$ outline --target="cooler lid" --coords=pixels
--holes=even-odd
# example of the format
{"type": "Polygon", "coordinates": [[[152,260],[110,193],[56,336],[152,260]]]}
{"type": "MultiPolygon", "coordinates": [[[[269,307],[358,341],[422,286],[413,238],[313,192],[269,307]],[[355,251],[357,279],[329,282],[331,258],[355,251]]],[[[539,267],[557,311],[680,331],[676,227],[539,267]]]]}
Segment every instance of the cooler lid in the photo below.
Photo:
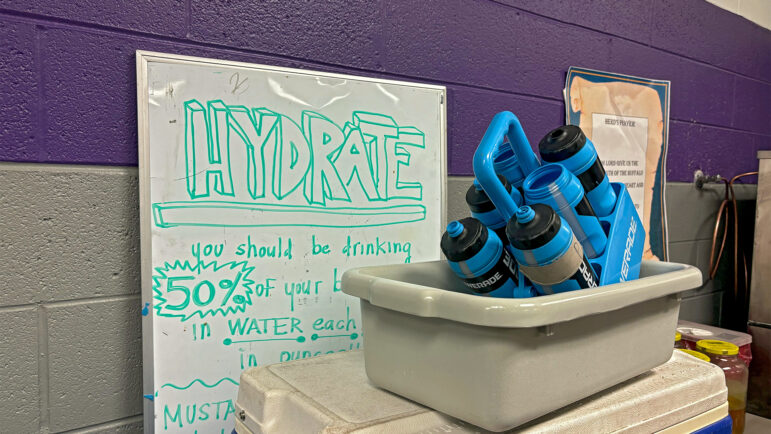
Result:
{"type": "MultiPolygon", "coordinates": [[[[243,415],[236,426],[239,434],[306,432],[351,433],[361,434],[434,432],[479,433],[484,430],[371,385],[367,379],[362,351],[352,351],[250,369],[242,373],[236,406],[236,415],[243,415]]],[[[716,366],[675,350],[668,362],[646,373],[516,428],[517,432],[533,433],[554,432],[613,432],[632,429],[637,432],[654,432],[670,427],[720,407],[727,400],[726,387],[722,371],[716,366]]]]}

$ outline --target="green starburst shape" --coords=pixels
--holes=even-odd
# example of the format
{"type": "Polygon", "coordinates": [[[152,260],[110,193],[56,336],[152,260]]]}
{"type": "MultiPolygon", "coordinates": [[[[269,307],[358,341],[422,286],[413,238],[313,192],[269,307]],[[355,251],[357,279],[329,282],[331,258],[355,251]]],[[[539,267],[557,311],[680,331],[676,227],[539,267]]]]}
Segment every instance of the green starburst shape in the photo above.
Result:
{"type": "Polygon", "coordinates": [[[224,316],[245,312],[247,306],[251,306],[253,302],[254,288],[255,282],[248,277],[255,268],[247,265],[246,261],[232,261],[219,264],[216,260],[194,265],[187,261],[176,260],[172,262],[164,262],[163,266],[155,267],[153,276],[154,308],[158,316],[179,318],[183,322],[195,317],[202,319],[219,315],[224,316]]]}

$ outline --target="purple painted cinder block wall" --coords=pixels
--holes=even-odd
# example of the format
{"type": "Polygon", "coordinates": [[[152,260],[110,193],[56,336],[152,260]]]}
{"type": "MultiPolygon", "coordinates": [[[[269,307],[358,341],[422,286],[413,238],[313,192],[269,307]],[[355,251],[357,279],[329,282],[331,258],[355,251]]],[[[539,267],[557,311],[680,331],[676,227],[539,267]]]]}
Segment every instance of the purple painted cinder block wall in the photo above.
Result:
{"type": "Polygon", "coordinates": [[[672,81],[671,125],[668,173],[670,181],[691,181],[694,168],[728,175],[757,168],[756,149],[771,149],[771,32],[702,0],[600,0],[400,1],[378,2],[340,1],[336,2],[171,0],[140,1],[90,0],[80,1],[0,0],[0,161],[137,165],[134,50],[141,49],[447,85],[449,93],[448,116],[449,172],[453,175],[470,175],[472,154],[493,114],[509,109],[519,116],[532,142],[565,120],[561,93],[567,68],[573,65],[672,81]]]}

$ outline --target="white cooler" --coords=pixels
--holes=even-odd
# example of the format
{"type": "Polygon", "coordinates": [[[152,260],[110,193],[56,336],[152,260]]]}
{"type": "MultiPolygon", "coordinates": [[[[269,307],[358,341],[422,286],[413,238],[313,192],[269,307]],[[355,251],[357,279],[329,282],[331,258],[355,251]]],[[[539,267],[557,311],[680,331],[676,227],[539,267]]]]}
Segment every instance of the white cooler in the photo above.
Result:
{"type": "MultiPolygon", "coordinates": [[[[371,385],[365,371],[362,351],[353,351],[250,369],[242,373],[236,406],[236,430],[239,434],[308,433],[368,433],[482,433],[487,431],[413,402],[371,385]]],[[[509,432],[525,433],[570,432],[612,433],[617,432],[642,433],[658,432],[673,433],[690,433],[726,419],[728,412],[726,387],[722,371],[717,367],[676,350],[668,362],[636,377],[520,426],[509,432]]]]}

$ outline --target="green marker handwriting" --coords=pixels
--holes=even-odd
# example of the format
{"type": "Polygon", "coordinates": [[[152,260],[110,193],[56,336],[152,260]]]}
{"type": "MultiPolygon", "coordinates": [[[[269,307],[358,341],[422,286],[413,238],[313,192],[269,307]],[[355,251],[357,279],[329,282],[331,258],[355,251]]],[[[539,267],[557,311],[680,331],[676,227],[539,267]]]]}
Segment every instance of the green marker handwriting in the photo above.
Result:
{"type": "Polygon", "coordinates": [[[401,242],[382,239],[377,235],[374,240],[358,241],[354,240],[351,236],[347,236],[345,245],[342,248],[342,254],[348,257],[365,256],[398,255],[405,255],[404,263],[411,263],[411,242],[401,242]]]}
{"type": "Polygon", "coordinates": [[[234,344],[241,343],[259,342],[274,341],[295,341],[302,344],[306,340],[304,336],[299,336],[294,338],[273,338],[259,339],[237,340],[233,340],[229,338],[225,338],[222,343],[227,346],[234,344]]]}
{"type": "Polygon", "coordinates": [[[325,354],[335,354],[333,353],[348,351],[361,348],[361,342],[351,342],[346,346],[324,351],[316,350],[317,351],[305,350],[281,350],[279,354],[279,361],[281,362],[304,359],[306,358],[319,356],[325,354]]]}
{"type": "Polygon", "coordinates": [[[188,389],[197,383],[201,385],[206,388],[210,389],[218,386],[224,382],[229,382],[237,386],[240,384],[238,382],[228,377],[224,377],[212,384],[208,384],[201,379],[195,379],[191,381],[191,382],[184,386],[176,385],[172,383],[166,383],[161,386],[161,389],[166,388],[171,388],[179,390],[184,390],[188,389]]]}
{"type": "Polygon", "coordinates": [[[319,335],[314,333],[311,337],[311,341],[315,341],[319,339],[330,338],[345,337],[354,340],[359,337],[358,333],[345,334],[327,335],[319,335]]]}
{"type": "Polygon", "coordinates": [[[228,319],[228,328],[231,336],[245,336],[257,334],[264,335],[282,336],[297,333],[303,333],[301,326],[301,319],[296,317],[254,318],[256,317],[238,317],[236,318],[228,319]]]}
{"type": "MultiPolygon", "coordinates": [[[[224,316],[235,313],[244,312],[247,306],[253,304],[253,299],[262,294],[255,294],[255,282],[248,277],[254,268],[247,265],[246,261],[233,261],[220,264],[215,261],[190,264],[190,262],[177,260],[173,262],[165,262],[163,266],[155,268],[153,276],[154,308],[158,316],[177,317],[184,321],[194,317],[202,318],[219,315],[224,316]]],[[[266,290],[265,297],[269,295],[266,290]]]]}
{"type": "Polygon", "coordinates": [[[162,228],[181,226],[289,226],[364,227],[406,223],[425,219],[425,207],[417,205],[388,206],[390,200],[423,201],[423,184],[407,179],[403,169],[411,166],[412,154],[426,148],[425,134],[413,126],[401,126],[390,116],[374,112],[353,111],[350,122],[345,122],[342,127],[323,115],[312,111],[303,111],[299,123],[285,115],[267,109],[225,104],[221,99],[204,103],[192,98],[184,103],[185,116],[184,147],[185,163],[184,184],[190,200],[153,204],[153,214],[156,225],[162,228]],[[232,165],[233,161],[246,162],[241,165],[232,165]],[[288,197],[291,203],[281,204],[288,197]]]}
{"type": "Polygon", "coordinates": [[[165,404],[163,410],[163,414],[164,430],[168,430],[170,425],[173,428],[185,428],[185,432],[198,432],[195,425],[208,420],[219,420],[226,421],[230,418],[230,426],[234,425],[231,418],[235,417],[235,407],[231,399],[228,400],[185,403],[165,404]]]}
{"type": "Polygon", "coordinates": [[[320,287],[324,282],[321,280],[316,280],[306,279],[306,280],[294,282],[284,282],[284,292],[290,299],[290,311],[294,312],[295,308],[295,296],[300,295],[318,295],[320,287]]]}
{"type": "Polygon", "coordinates": [[[182,201],[153,203],[153,215],[156,226],[163,228],[183,226],[214,227],[322,227],[339,228],[384,226],[426,220],[426,207],[422,205],[398,205],[379,207],[334,207],[293,205],[251,202],[201,201],[192,202],[182,201]]]}

